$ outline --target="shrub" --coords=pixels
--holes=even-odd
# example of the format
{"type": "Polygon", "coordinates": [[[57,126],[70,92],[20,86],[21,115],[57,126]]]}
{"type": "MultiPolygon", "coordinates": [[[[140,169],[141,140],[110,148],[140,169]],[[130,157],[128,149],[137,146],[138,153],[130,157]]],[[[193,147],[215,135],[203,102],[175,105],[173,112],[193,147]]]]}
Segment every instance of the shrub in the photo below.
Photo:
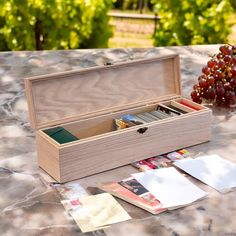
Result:
{"type": "Polygon", "coordinates": [[[46,0],[27,0],[23,1],[19,0],[0,0],[0,50],[31,50],[54,49],[64,49],[100,47],[107,47],[108,38],[112,35],[112,30],[108,23],[107,11],[112,7],[112,0],[46,0]]]}
{"type": "Polygon", "coordinates": [[[228,22],[232,12],[232,7],[229,0],[160,0],[152,0],[155,5],[155,9],[161,17],[160,24],[154,36],[154,42],[155,46],[174,45],[208,44],[221,43],[225,42],[230,32],[231,27],[228,22]]]}

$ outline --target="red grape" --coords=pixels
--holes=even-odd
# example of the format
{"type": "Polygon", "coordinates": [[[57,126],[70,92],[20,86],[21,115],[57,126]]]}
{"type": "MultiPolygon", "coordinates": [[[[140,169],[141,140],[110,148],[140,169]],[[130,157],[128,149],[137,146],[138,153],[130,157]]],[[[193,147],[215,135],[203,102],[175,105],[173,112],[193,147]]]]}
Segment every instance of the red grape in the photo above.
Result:
{"type": "Polygon", "coordinates": [[[222,69],[225,65],[225,64],[224,60],[219,60],[217,64],[218,66],[218,68],[222,69]]]}
{"type": "Polygon", "coordinates": [[[232,51],[229,47],[228,45],[224,45],[220,47],[220,51],[225,55],[229,55],[233,52],[232,51]]]}
{"type": "Polygon", "coordinates": [[[201,79],[199,82],[199,86],[204,89],[208,87],[208,83],[207,83],[206,79],[201,79]]]}
{"type": "Polygon", "coordinates": [[[220,87],[223,86],[223,82],[221,81],[217,81],[216,83],[216,87],[220,87]]]}
{"type": "Polygon", "coordinates": [[[209,86],[213,85],[215,81],[214,76],[208,76],[206,80],[209,86]]]}
{"type": "Polygon", "coordinates": [[[234,67],[236,64],[236,55],[234,56],[232,56],[232,61],[231,62],[234,67]]]}
{"type": "Polygon", "coordinates": [[[216,89],[216,93],[217,97],[223,97],[225,93],[225,91],[223,87],[224,86],[217,86],[216,89]]]}
{"type": "Polygon", "coordinates": [[[230,85],[233,87],[231,88],[236,88],[236,77],[233,78],[231,78],[230,83],[230,85]]]}
{"type": "Polygon", "coordinates": [[[233,100],[233,99],[235,95],[236,94],[232,91],[227,91],[225,95],[226,100],[233,100]]]}
{"type": "Polygon", "coordinates": [[[226,48],[229,46],[225,45],[222,45],[222,47],[221,45],[219,49],[224,55],[224,51],[228,49],[226,48]]]}
{"type": "Polygon", "coordinates": [[[230,70],[230,71],[232,75],[232,77],[236,77],[236,66],[234,67],[230,70]]]}
{"type": "Polygon", "coordinates": [[[216,56],[217,59],[219,59],[223,58],[223,54],[222,53],[218,53],[216,56]]]}
{"type": "Polygon", "coordinates": [[[230,91],[231,90],[231,86],[229,82],[226,82],[224,85],[224,90],[226,91],[230,91]]]}
{"type": "Polygon", "coordinates": [[[232,51],[235,55],[236,53],[236,45],[233,45],[232,47],[232,51]]]}
{"type": "Polygon", "coordinates": [[[221,71],[219,70],[218,70],[214,72],[214,76],[215,80],[221,80],[223,76],[221,71]]]}
{"type": "Polygon", "coordinates": [[[235,93],[232,91],[227,91],[227,94],[226,92],[225,97],[227,105],[234,105],[236,101],[235,100],[235,93]]]}
{"type": "Polygon", "coordinates": [[[208,99],[215,99],[216,93],[215,89],[211,87],[206,91],[205,97],[208,99]]]}
{"type": "Polygon", "coordinates": [[[207,76],[204,74],[203,74],[198,77],[198,81],[202,80],[203,79],[207,79],[207,76]]]}
{"type": "Polygon", "coordinates": [[[193,101],[199,103],[201,103],[201,100],[200,95],[197,91],[193,90],[195,91],[192,91],[191,96],[193,101]]]}
{"type": "Polygon", "coordinates": [[[210,73],[210,68],[206,66],[207,67],[204,67],[203,66],[202,71],[205,75],[209,75],[210,73]]]}
{"type": "Polygon", "coordinates": [[[226,56],[222,59],[226,62],[225,63],[229,64],[232,60],[232,57],[229,55],[224,55],[226,56]]]}
{"type": "Polygon", "coordinates": [[[197,99],[199,97],[199,93],[198,92],[194,90],[193,92],[192,90],[191,96],[193,99],[197,99]]]}
{"type": "Polygon", "coordinates": [[[207,66],[210,68],[212,68],[216,65],[216,61],[215,60],[211,60],[207,62],[207,66]]]}

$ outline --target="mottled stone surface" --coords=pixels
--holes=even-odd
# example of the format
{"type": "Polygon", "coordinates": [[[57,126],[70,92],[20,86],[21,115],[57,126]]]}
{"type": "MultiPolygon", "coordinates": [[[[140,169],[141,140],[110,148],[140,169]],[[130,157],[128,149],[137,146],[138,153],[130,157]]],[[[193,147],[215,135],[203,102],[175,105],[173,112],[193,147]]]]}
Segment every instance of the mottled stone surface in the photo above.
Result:
{"type": "MultiPolygon", "coordinates": [[[[28,122],[27,106],[24,91],[23,78],[31,76],[100,65],[110,62],[124,61],[137,58],[145,58],[172,52],[180,54],[181,62],[182,95],[188,97],[193,85],[201,71],[201,67],[206,63],[209,54],[214,54],[218,49],[218,45],[210,45],[206,46],[176,47],[143,49],[112,49],[57,51],[23,52],[0,52],[0,180],[0,235],[8,236],[49,235],[83,235],[73,220],[66,213],[60,202],[59,196],[48,184],[49,179],[45,173],[38,168],[36,158],[35,135],[28,122]]],[[[86,234],[87,235],[97,235],[118,236],[122,235],[135,236],[139,235],[146,236],[156,235],[165,236],[226,235],[231,236],[236,235],[236,191],[225,194],[220,194],[209,187],[191,178],[194,183],[209,193],[209,197],[190,206],[154,216],[142,210],[123,201],[119,201],[133,218],[132,220],[114,225],[108,229],[86,234]]],[[[227,159],[236,162],[235,154],[236,150],[236,117],[234,111],[213,109],[212,136],[211,142],[195,146],[188,149],[196,155],[203,153],[216,153],[227,159]]],[[[95,187],[98,182],[113,180],[117,181],[136,171],[130,166],[126,166],[82,179],[77,181],[92,194],[99,192],[95,187]]]]}

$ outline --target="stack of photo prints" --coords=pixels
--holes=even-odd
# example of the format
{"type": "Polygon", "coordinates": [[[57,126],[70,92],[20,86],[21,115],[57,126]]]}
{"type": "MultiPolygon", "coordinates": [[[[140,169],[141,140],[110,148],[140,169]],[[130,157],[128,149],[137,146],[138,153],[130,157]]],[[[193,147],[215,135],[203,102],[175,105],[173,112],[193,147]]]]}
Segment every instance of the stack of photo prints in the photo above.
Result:
{"type": "Polygon", "coordinates": [[[133,126],[147,123],[155,121],[161,120],[172,117],[177,116],[188,113],[188,112],[193,111],[199,110],[199,108],[191,105],[184,101],[180,100],[176,100],[174,101],[168,102],[160,104],[158,104],[156,109],[148,112],[146,112],[139,114],[127,114],[117,119],[115,119],[115,129],[119,130],[120,129],[128,128],[133,126]]]}
{"type": "Polygon", "coordinates": [[[197,179],[213,188],[221,193],[225,193],[234,190],[236,186],[236,164],[224,159],[216,154],[212,155],[208,155],[192,158],[190,153],[185,149],[177,151],[139,161],[131,164],[141,172],[135,173],[130,177],[117,182],[107,182],[99,184],[99,188],[121,199],[139,207],[153,214],[158,214],[168,210],[171,210],[186,206],[196,201],[207,197],[208,193],[198,187],[190,181],[186,174],[187,174],[197,179]]]}
{"type": "MultiPolygon", "coordinates": [[[[119,198],[139,207],[153,214],[158,214],[167,210],[167,208],[146,188],[133,176],[122,180],[118,182],[108,182],[100,184],[98,187],[103,190],[119,198]]],[[[141,172],[143,172],[165,168],[172,166],[173,162],[177,160],[181,160],[186,158],[190,158],[191,154],[188,150],[184,149],[176,151],[162,155],[150,158],[133,163],[131,165],[136,168],[141,172]]]]}
{"type": "Polygon", "coordinates": [[[130,114],[125,115],[117,119],[115,119],[115,125],[117,130],[121,129],[128,128],[133,126],[147,123],[164,119],[175,116],[180,116],[178,115],[188,113],[178,108],[171,105],[166,106],[161,104],[159,105],[158,105],[156,110],[139,114],[134,115],[130,114]]]}
{"type": "Polygon", "coordinates": [[[118,223],[124,221],[130,220],[131,218],[125,210],[117,201],[112,195],[108,193],[104,193],[93,195],[89,195],[83,187],[78,183],[72,183],[60,184],[52,183],[51,187],[55,188],[62,198],[61,202],[69,216],[71,216],[77,224],[83,233],[94,231],[110,227],[111,224],[118,223]]]}

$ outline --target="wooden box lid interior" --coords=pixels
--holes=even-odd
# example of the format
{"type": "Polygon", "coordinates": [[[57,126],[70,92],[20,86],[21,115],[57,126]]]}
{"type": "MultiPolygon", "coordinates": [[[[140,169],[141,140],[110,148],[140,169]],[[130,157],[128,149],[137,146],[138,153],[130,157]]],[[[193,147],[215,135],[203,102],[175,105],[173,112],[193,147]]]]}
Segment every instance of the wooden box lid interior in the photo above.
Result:
{"type": "Polygon", "coordinates": [[[147,104],[158,100],[162,98],[172,97],[181,94],[180,85],[179,56],[175,54],[139,60],[135,60],[107,66],[100,66],[73,71],[37,76],[25,79],[25,85],[30,118],[31,127],[37,129],[60,124],[92,116],[111,112],[147,104]]]}

